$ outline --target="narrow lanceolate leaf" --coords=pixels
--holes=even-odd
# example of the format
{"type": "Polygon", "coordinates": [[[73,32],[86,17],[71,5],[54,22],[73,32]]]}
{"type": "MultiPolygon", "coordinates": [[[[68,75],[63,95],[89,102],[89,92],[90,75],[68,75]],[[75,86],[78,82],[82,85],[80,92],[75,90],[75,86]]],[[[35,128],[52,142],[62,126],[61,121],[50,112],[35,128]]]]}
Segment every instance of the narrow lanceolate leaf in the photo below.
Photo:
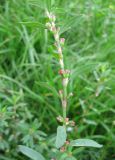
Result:
{"type": "Polygon", "coordinates": [[[19,145],[19,151],[23,153],[25,155],[33,160],[45,160],[45,158],[38,152],[37,152],[30,148],[22,145],[19,145]]]}
{"type": "Polygon", "coordinates": [[[65,142],[67,137],[66,130],[64,126],[59,126],[57,129],[56,143],[56,147],[59,148],[63,146],[65,142]]]}
{"type": "Polygon", "coordinates": [[[71,147],[72,146],[83,147],[91,147],[100,148],[103,146],[99,144],[96,142],[96,141],[88,139],[76,139],[78,140],[74,140],[70,142],[71,147]]]}

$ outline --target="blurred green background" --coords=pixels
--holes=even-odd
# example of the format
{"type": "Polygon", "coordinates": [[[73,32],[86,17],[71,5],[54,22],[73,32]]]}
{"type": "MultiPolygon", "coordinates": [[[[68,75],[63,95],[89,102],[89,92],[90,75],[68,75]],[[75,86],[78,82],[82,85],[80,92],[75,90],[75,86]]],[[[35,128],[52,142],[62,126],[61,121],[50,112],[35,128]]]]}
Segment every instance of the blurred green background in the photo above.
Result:
{"type": "Polygon", "coordinates": [[[69,136],[72,138],[92,138],[105,146],[101,149],[86,149],[82,148],[74,150],[74,154],[77,158],[77,160],[115,160],[115,77],[115,0],[101,0],[0,0],[0,160],[26,160],[26,158],[19,153],[17,147],[19,144],[23,144],[41,152],[48,160],[53,149],[53,137],[55,136],[57,125],[56,117],[62,114],[60,102],[58,95],[58,90],[61,89],[60,78],[58,74],[59,66],[57,60],[55,60],[52,45],[54,42],[53,36],[49,33],[45,27],[46,20],[45,13],[46,8],[55,13],[57,17],[57,23],[60,27],[60,35],[66,39],[64,50],[64,59],[66,64],[66,68],[71,69],[72,72],[68,89],[69,92],[73,92],[73,96],[69,102],[68,112],[68,116],[76,122],[76,126],[73,132],[69,136]]]}

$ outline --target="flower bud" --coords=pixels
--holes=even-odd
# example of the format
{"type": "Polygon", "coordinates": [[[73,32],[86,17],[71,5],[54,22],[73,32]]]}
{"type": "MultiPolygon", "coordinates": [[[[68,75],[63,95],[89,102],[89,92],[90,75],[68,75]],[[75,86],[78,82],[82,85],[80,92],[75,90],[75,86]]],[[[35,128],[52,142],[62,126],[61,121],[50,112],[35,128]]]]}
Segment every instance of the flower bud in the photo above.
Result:
{"type": "Polygon", "coordinates": [[[65,118],[65,122],[67,126],[69,123],[69,118],[65,118]]]}
{"type": "Polygon", "coordinates": [[[69,122],[69,118],[65,118],[65,122],[69,122]]]}
{"type": "Polygon", "coordinates": [[[70,121],[70,126],[74,127],[75,126],[75,122],[74,121],[70,121]]]}
{"type": "Polygon", "coordinates": [[[59,90],[59,94],[62,95],[63,94],[63,90],[59,90]]]}
{"type": "Polygon", "coordinates": [[[49,12],[47,11],[46,10],[46,15],[50,20],[50,16],[51,17],[49,12]]]}
{"type": "Polygon", "coordinates": [[[61,75],[65,74],[64,73],[64,70],[61,69],[61,71],[60,69],[58,73],[61,75]]]}
{"type": "Polygon", "coordinates": [[[65,72],[66,75],[69,75],[70,74],[70,70],[66,69],[65,72]]]}
{"type": "Polygon", "coordinates": [[[61,44],[64,45],[65,39],[66,38],[61,38],[60,41],[61,44]]]}
{"type": "Polygon", "coordinates": [[[53,26],[52,25],[51,30],[53,33],[56,33],[56,28],[57,27],[53,26]]]}
{"type": "Polygon", "coordinates": [[[60,150],[60,152],[65,152],[66,148],[65,150],[65,147],[61,147],[60,150]]]}
{"type": "Polygon", "coordinates": [[[59,122],[63,122],[63,118],[60,116],[58,116],[57,119],[59,122]]]}
{"type": "Polygon", "coordinates": [[[53,14],[51,15],[51,19],[54,23],[56,19],[56,16],[53,14]]]}
{"type": "Polygon", "coordinates": [[[67,145],[71,144],[70,143],[68,140],[64,143],[67,145]]]}
{"type": "Polygon", "coordinates": [[[53,28],[54,26],[56,29],[55,24],[54,22],[51,23],[53,28]]]}
{"type": "Polygon", "coordinates": [[[46,27],[50,30],[51,30],[51,25],[48,21],[48,23],[46,23],[46,27]]]}
{"type": "Polygon", "coordinates": [[[63,90],[59,90],[59,95],[62,100],[63,98],[63,90]]]}
{"type": "Polygon", "coordinates": [[[61,54],[62,54],[62,50],[60,46],[58,49],[58,53],[61,54]]]}

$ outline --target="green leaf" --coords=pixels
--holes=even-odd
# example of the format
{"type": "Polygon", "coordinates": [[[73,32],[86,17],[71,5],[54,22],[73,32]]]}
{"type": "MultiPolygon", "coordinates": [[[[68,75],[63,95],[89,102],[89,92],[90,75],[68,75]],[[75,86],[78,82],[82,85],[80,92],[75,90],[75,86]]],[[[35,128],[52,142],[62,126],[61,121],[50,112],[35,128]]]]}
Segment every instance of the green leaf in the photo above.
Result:
{"type": "Polygon", "coordinates": [[[19,145],[19,151],[23,153],[25,155],[33,160],[45,160],[45,158],[38,152],[37,152],[30,148],[22,145],[19,145]]]}
{"type": "Polygon", "coordinates": [[[100,148],[103,146],[99,144],[96,142],[96,141],[88,139],[76,139],[78,140],[74,140],[70,142],[70,143],[71,146],[75,146],[80,147],[80,146],[85,147],[91,147],[100,148]]]}
{"type": "Polygon", "coordinates": [[[63,146],[66,140],[67,136],[66,132],[66,128],[63,126],[59,126],[57,129],[56,143],[56,147],[59,148],[63,146]]]}

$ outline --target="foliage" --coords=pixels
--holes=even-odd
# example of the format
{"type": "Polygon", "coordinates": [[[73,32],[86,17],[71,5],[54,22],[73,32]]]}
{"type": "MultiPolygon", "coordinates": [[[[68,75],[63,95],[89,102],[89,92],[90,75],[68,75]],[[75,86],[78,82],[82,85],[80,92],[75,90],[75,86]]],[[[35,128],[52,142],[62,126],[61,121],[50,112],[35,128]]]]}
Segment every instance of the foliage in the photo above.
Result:
{"type": "MultiPolygon", "coordinates": [[[[53,41],[52,37],[44,28],[46,21],[44,14],[44,8],[47,6],[58,15],[59,19],[58,23],[61,29],[61,34],[67,39],[64,51],[64,58],[68,67],[72,70],[71,81],[69,87],[69,91],[75,93],[69,104],[68,115],[71,119],[72,116],[77,125],[72,133],[73,134],[68,136],[73,139],[77,138],[86,137],[100,141],[104,146],[101,150],[87,149],[82,148],[74,150],[74,155],[79,160],[94,159],[103,160],[114,160],[115,144],[115,138],[114,134],[115,130],[115,122],[114,117],[115,111],[114,106],[115,102],[114,98],[115,90],[115,85],[114,81],[115,69],[114,47],[115,39],[114,37],[115,27],[114,23],[115,5],[114,1],[103,0],[91,1],[75,0],[71,1],[59,0],[58,1],[52,0],[43,1],[29,0],[5,0],[0,2],[0,74],[0,128],[0,159],[25,160],[25,158],[16,151],[17,144],[23,144],[35,149],[41,153],[48,151],[50,151],[49,155],[45,155],[49,157],[55,154],[55,148],[51,149],[54,145],[54,134],[47,141],[44,139],[45,135],[39,134],[39,129],[48,134],[57,132],[55,128],[57,124],[55,117],[61,114],[60,103],[57,99],[58,94],[56,89],[61,87],[59,80],[59,75],[55,76],[58,70],[58,66],[55,68],[57,62],[52,58],[53,50],[51,46],[53,41]],[[39,128],[35,127],[41,123],[43,125],[39,128]],[[28,140],[23,140],[26,135],[28,140]],[[30,129],[32,126],[32,136],[30,129]],[[35,137],[35,136],[40,137],[40,139],[35,137]]],[[[71,131],[70,127],[67,132],[71,131]]]]}
{"type": "MultiPolygon", "coordinates": [[[[71,155],[73,155],[72,151],[72,147],[74,146],[81,147],[92,147],[101,148],[102,146],[93,140],[87,139],[80,139],[69,141],[71,140],[67,139],[67,127],[69,126],[73,127],[75,126],[75,122],[70,120],[67,116],[68,100],[69,97],[73,95],[73,93],[69,93],[69,96],[68,93],[68,84],[71,70],[65,69],[65,65],[63,52],[63,48],[65,40],[64,38],[60,38],[59,31],[60,33],[60,28],[56,26],[56,17],[53,13],[46,10],[46,14],[48,18],[48,22],[46,23],[46,27],[51,31],[54,37],[55,43],[54,42],[55,48],[57,53],[55,53],[57,56],[60,66],[59,74],[61,75],[61,80],[62,88],[63,89],[59,90],[59,94],[61,102],[62,112],[62,116],[59,115],[57,118],[58,121],[64,124],[62,125],[64,126],[58,126],[57,128],[56,143],[56,147],[60,150],[56,152],[60,154],[61,152],[63,153],[62,155],[58,157],[58,154],[57,154],[55,158],[54,157],[50,157],[50,159],[56,159],[56,160],[61,159],[65,160],[68,159],[76,159],[71,155]],[[71,149],[71,153],[70,151],[71,149]]],[[[45,158],[40,154],[41,153],[35,151],[30,148],[21,145],[20,147],[19,145],[19,151],[28,157],[29,157],[34,160],[41,160],[45,158]]]]}
{"type": "Polygon", "coordinates": [[[43,156],[39,153],[25,146],[20,145],[19,147],[19,151],[20,151],[30,158],[34,160],[45,160],[43,156]]]}
{"type": "Polygon", "coordinates": [[[65,127],[63,126],[58,126],[57,130],[56,143],[56,147],[59,148],[63,146],[66,141],[67,136],[65,127]]]}

